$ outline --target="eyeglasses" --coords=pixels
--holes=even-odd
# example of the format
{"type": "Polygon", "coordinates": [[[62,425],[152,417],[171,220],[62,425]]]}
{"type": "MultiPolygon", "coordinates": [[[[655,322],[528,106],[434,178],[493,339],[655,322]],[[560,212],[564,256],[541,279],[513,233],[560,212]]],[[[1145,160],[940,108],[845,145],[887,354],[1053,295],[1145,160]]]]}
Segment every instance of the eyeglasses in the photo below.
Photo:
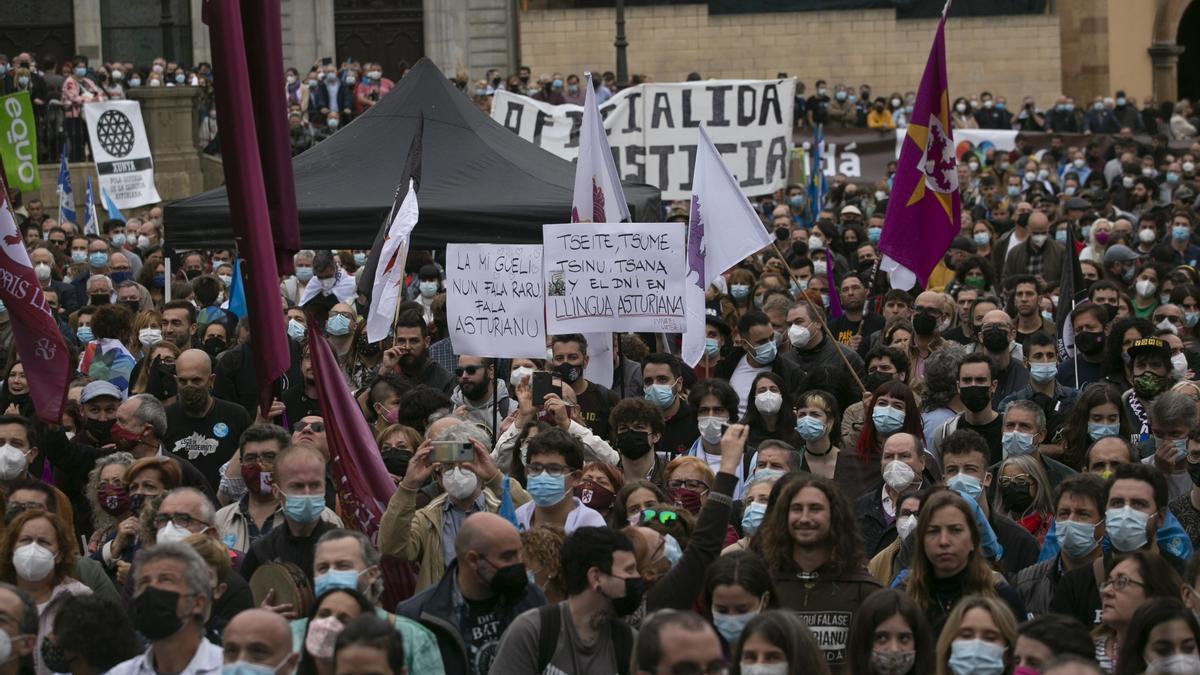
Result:
{"type": "Polygon", "coordinates": [[[702,481],[694,479],[689,479],[685,480],[671,480],[667,482],[668,489],[673,490],[684,488],[698,492],[705,493],[709,491],[710,487],[702,481]]]}
{"type": "Polygon", "coordinates": [[[559,477],[571,472],[571,468],[560,464],[546,464],[534,463],[526,466],[526,475],[531,477],[541,475],[545,473],[552,477],[559,477]]]}
{"type": "Polygon", "coordinates": [[[1122,591],[1130,585],[1134,585],[1145,588],[1145,584],[1125,576],[1121,576],[1114,579],[1107,580],[1100,585],[1100,590],[1105,590],[1110,586],[1117,591],[1122,591]]]}
{"type": "Polygon", "coordinates": [[[190,529],[191,525],[197,523],[206,527],[210,527],[210,524],[193,517],[185,513],[164,513],[160,512],[155,516],[154,523],[156,528],[164,527],[168,522],[172,522],[177,526],[186,529],[190,529]]]}
{"type": "Polygon", "coordinates": [[[461,377],[464,373],[472,377],[475,373],[484,368],[482,365],[470,365],[462,367],[458,367],[453,370],[456,377],[461,377]]]}
{"type": "Polygon", "coordinates": [[[1027,474],[1018,474],[1014,476],[1002,476],[1000,479],[1000,483],[1001,487],[1008,487],[1012,485],[1024,487],[1031,483],[1031,477],[1027,474]]]}
{"type": "Polygon", "coordinates": [[[1175,325],[1183,325],[1183,318],[1178,316],[1168,315],[1161,315],[1157,317],[1154,317],[1153,321],[1156,323],[1160,323],[1164,319],[1171,323],[1175,325]]]}
{"type": "Polygon", "coordinates": [[[659,522],[662,526],[678,520],[678,514],[672,511],[661,511],[650,509],[646,509],[641,512],[641,523],[659,522]]]}
{"type": "Polygon", "coordinates": [[[325,428],[322,421],[312,422],[307,422],[301,421],[293,425],[293,432],[298,433],[310,429],[314,432],[319,433],[324,432],[325,428]]]}

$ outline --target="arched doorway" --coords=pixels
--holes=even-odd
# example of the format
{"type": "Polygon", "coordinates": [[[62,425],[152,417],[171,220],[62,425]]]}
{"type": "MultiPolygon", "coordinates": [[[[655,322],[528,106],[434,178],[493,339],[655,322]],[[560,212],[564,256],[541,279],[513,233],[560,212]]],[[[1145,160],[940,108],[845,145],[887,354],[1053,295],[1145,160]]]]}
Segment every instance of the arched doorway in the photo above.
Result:
{"type": "Polygon", "coordinates": [[[1192,2],[1183,13],[1177,28],[1177,44],[1185,49],[1178,59],[1177,75],[1178,97],[1183,98],[1188,98],[1193,101],[1200,97],[1200,3],[1192,2]]]}

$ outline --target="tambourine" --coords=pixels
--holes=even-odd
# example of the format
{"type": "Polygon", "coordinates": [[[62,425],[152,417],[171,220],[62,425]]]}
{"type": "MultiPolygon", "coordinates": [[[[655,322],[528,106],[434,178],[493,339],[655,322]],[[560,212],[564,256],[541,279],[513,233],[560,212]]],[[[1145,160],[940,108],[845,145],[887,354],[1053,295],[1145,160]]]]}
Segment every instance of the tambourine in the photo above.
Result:
{"type": "Polygon", "coordinates": [[[314,606],[315,602],[312,586],[307,576],[296,564],[285,561],[272,561],[259,566],[250,578],[249,583],[256,606],[261,606],[268,593],[273,590],[275,594],[272,605],[291,604],[294,612],[298,616],[307,616],[314,606]]]}

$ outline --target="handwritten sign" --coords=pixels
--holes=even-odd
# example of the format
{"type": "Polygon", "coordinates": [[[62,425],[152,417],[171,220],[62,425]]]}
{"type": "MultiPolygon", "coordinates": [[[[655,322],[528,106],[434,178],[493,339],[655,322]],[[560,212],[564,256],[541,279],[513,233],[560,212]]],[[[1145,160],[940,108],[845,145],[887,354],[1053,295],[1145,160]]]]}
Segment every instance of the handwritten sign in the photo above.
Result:
{"type": "Polygon", "coordinates": [[[521,357],[546,358],[542,270],[542,245],[447,244],[447,316],[454,353],[486,357],[521,357]]]}
{"type": "Polygon", "coordinates": [[[548,330],[552,334],[611,331],[683,332],[685,328],[684,297],[685,226],[681,223],[574,223],[545,225],[543,231],[543,264],[546,287],[545,310],[548,330]]]}

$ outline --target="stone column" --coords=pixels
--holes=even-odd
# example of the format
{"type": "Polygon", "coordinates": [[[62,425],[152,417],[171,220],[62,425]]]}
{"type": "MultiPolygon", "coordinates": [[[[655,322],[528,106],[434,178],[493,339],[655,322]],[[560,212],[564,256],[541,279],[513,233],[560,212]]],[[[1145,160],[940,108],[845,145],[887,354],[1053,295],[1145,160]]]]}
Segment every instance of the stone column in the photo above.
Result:
{"type": "Polygon", "coordinates": [[[202,20],[202,14],[203,0],[190,0],[190,14],[192,49],[192,63],[211,62],[211,48],[208,27],[202,20]]]}
{"type": "MultiPolygon", "coordinates": [[[[86,55],[94,66],[103,60],[100,3],[93,0],[73,0],[73,14],[76,46],[75,53],[86,55]]],[[[71,54],[63,54],[60,58],[71,58],[71,54]]]]}
{"type": "Polygon", "coordinates": [[[154,161],[155,182],[158,191],[164,202],[202,192],[203,184],[198,147],[198,124],[195,107],[198,90],[190,87],[172,87],[154,88],[143,87],[129,90],[129,98],[140,102],[142,114],[154,161]]]}
{"type": "Polygon", "coordinates": [[[490,68],[496,68],[505,74],[515,72],[517,65],[517,31],[514,10],[514,0],[423,0],[423,16],[425,40],[425,54],[448,76],[452,76],[460,69],[467,70],[472,80],[482,78],[490,68]]]}
{"type": "Polygon", "coordinates": [[[1153,94],[1155,101],[1174,101],[1177,97],[1177,69],[1179,56],[1186,49],[1181,45],[1166,43],[1154,43],[1148,49],[1152,61],[1153,81],[1153,94]]]}

